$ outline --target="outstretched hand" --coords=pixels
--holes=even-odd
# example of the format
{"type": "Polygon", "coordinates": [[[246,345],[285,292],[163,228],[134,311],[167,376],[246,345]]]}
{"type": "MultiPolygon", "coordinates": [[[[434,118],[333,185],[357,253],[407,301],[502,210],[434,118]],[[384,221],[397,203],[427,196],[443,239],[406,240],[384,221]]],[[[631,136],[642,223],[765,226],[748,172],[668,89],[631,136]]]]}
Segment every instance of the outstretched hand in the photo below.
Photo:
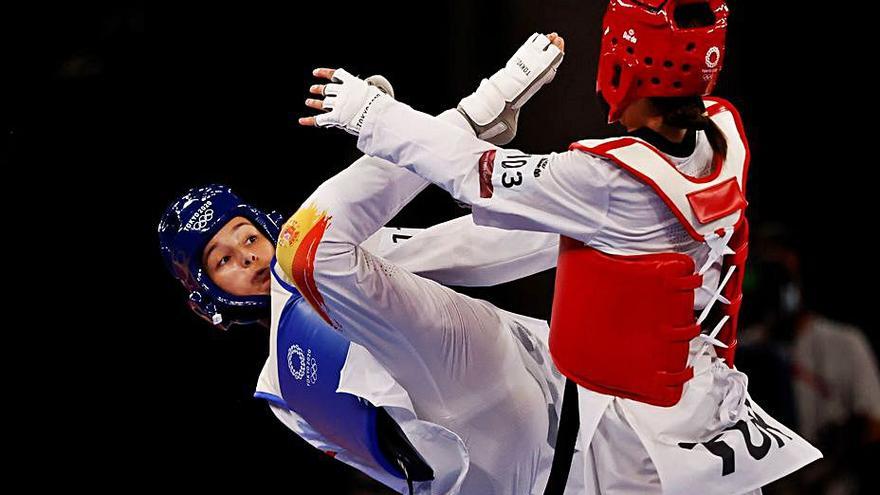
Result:
{"type": "MultiPolygon", "coordinates": [[[[331,82],[337,69],[318,68],[313,71],[313,75],[320,79],[324,79],[331,82]]],[[[309,98],[304,101],[307,107],[319,110],[324,110],[324,104],[323,100],[309,98]]],[[[309,93],[315,95],[325,96],[324,92],[326,85],[324,84],[314,84],[309,89],[309,93]]],[[[302,117],[298,119],[299,124],[305,126],[318,126],[314,115],[309,117],[302,117]]]]}

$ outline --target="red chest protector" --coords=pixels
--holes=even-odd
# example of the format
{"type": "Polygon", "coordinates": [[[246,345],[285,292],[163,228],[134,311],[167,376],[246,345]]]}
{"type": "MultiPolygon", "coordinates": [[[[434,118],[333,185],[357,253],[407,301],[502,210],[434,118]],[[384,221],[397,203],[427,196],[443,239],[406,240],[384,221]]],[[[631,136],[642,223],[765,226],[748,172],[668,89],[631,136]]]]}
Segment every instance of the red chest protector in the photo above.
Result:
{"type": "Polygon", "coordinates": [[[705,101],[710,116],[720,127],[728,140],[728,153],[724,161],[717,160],[713,174],[697,180],[683,175],[657,150],[643,141],[630,138],[575,143],[571,147],[606,159],[616,164],[650,187],[663,199],[695,241],[710,244],[710,260],[702,267],[696,267],[690,256],[678,253],[656,253],[632,256],[608,255],[567,237],[561,239],[550,333],[550,350],[555,363],[562,373],[579,385],[598,392],[666,407],[673,406],[680,400],[684,385],[694,374],[688,364],[689,342],[701,333],[700,322],[694,313],[694,291],[702,286],[702,275],[717,259],[723,262],[721,287],[711,298],[709,308],[699,317],[703,319],[716,302],[722,303],[722,318],[712,333],[721,344],[717,354],[732,366],[736,345],[736,328],[742,297],[742,281],[748,246],[748,227],[744,212],[746,205],[744,193],[750,153],[739,116],[731,103],[708,97],[705,101]]]}

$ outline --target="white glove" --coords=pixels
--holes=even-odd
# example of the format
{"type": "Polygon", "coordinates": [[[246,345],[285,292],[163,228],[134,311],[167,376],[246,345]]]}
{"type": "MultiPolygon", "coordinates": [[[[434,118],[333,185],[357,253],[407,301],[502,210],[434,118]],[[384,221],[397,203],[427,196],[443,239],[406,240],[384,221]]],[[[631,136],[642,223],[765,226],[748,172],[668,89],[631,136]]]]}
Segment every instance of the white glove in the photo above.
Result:
{"type": "Polygon", "coordinates": [[[315,116],[316,125],[320,127],[338,127],[353,135],[358,135],[366,119],[371,112],[375,113],[380,108],[392,101],[392,97],[375,84],[371,84],[352,75],[343,69],[339,69],[334,72],[333,81],[325,86],[324,92],[323,109],[328,112],[315,116]]]}
{"type": "Polygon", "coordinates": [[[497,145],[507,144],[515,136],[520,108],[544,85],[552,81],[563,58],[564,53],[544,35],[535,32],[517,51],[504,67],[488,79],[483,80],[476,92],[465,98],[459,103],[458,109],[471,123],[479,138],[497,145]]]}

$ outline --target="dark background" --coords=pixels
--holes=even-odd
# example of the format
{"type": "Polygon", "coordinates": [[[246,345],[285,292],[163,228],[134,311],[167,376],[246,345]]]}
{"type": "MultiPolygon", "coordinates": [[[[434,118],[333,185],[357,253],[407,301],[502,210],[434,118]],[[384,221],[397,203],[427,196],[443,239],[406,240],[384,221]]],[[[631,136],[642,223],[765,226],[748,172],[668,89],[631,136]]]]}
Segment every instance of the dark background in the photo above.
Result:
{"type": "MultiPolygon", "coordinates": [[[[251,394],[267,349],[267,332],[257,326],[219,333],[187,312],[179,285],[166,274],[158,254],[155,227],[164,207],[187,188],[210,182],[225,182],[258,206],[292,213],[311,190],[359,156],[351,135],[296,126],[314,66],[341,67],[360,75],[383,74],[393,82],[399,99],[434,114],[454,105],[505,62],[530,33],[557,31],[565,37],[567,56],[555,81],[526,106],[513,147],[535,153],[564,150],[572,140],[611,135],[593,94],[603,0],[559,0],[403,2],[394,0],[378,3],[206,3],[151,6],[151,36],[147,51],[145,2],[36,5],[4,15],[8,74],[3,117],[6,129],[1,159],[59,194],[63,229],[86,241],[75,247],[77,289],[91,301],[78,326],[98,358],[83,360],[88,387],[122,392],[88,419],[91,428],[110,432],[121,446],[162,445],[166,455],[149,456],[155,472],[184,468],[194,479],[273,478],[294,466],[297,484],[319,480],[324,493],[351,493],[351,470],[314,451],[288,431],[251,394]],[[149,412],[148,421],[132,419],[138,412],[149,412]]],[[[725,69],[716,93],[739,106],[751,143],[750,216],[754,225],[783,224],[795,237],[803,255],[808,299],[822,313],[861,326],[876,345],[873,290],[859,290],[861,281],[874,279],[873,224],[867,222],[871,162],[861,156],[851,113],[859,92],[859,66],[846,62],[835,12],[802,10],[788,2],[733,1],[725,69]]],[[[546,273],[492,290],[465,290],[520,313],[549,318],[553,273],[546,273]]],[[[463,213],[445,194],[434,188],[421,195],[393,224],[421,228],[463,213]]],[[[78,389],[70,400],[98,400],[78,389]]]]}

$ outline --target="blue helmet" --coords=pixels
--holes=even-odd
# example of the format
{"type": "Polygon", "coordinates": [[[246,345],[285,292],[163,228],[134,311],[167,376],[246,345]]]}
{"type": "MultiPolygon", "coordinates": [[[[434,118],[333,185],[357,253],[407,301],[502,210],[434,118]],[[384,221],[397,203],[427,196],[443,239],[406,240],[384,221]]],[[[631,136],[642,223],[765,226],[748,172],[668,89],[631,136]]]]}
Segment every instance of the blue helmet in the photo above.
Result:
{"type": "Polygon", "coordinates": [[[215,184],[191,189],[168,207],[158,226],[160,249],[167,267],[174,277],[180,281],[189,293],[189,305],[194,312],[225,331],[232,324],[243,324],[252,323],[266,316],[270,302],[269,296],[234,296],[221,289],[212,282],[202,266],[202,253],[209,240],[233,217],[242,216],[248,219],[273,242],[277,241],[283,218],[278,212],[265,213],[247,204],[227,186],[215,184]]]}

